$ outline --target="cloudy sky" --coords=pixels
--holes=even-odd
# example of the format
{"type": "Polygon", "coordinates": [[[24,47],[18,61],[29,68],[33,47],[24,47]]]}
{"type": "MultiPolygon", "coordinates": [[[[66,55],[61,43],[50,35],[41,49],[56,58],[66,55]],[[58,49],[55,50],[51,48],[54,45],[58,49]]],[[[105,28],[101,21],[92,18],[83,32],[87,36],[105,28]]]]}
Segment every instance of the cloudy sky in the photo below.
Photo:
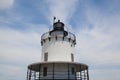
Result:
{"type": "Polygon", "coordinates": [[[59,19],[65,23],[68,28],[68,30],[74,33],[77,37],[77,44],[75,49],[76,51],[76,61],[79,62],[84,63],[89,65],[89,68],[90,80],[120,80],[120,0],[0,0],[0,80],[25,80],[26,78],[27,66],[32,63],[40,61],[41,51],[40,39],[42,34],[46,32],[50,29],[52,28],[53,15],[54,16],[56,16],[58,20],[59,19]]]}

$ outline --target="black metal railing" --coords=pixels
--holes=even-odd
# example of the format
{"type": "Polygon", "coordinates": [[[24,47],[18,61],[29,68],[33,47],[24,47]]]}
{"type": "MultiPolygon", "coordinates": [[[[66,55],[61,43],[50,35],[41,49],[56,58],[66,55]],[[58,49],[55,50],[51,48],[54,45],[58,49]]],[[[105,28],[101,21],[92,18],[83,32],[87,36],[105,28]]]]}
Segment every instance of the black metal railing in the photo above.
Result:
{"type": "Polygon", "coordinates": [[[64,71],[55,71],[53,74],[53,71],[48,71],[46,76],[43,75],[44,72],[39,72],[31,71],[31,70],[26,74],[28,75],[27,80],[88,80],[88,75],[87,70],[79,72],[74,72],[74,74],[70,73],[72,72],[64,71]]]}

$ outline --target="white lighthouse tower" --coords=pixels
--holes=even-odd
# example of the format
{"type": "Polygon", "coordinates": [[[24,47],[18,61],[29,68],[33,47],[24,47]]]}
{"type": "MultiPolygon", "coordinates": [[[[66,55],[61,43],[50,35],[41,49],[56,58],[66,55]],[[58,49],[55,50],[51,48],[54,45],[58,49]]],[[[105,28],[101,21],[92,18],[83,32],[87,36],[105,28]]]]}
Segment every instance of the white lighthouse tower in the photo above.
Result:
{"type": "Polygon", "coordinates": [[[58,22],[53,23],[53,30],[49,31],[50,32],[44,33],[41,37],[41,41],[42,49],[41,62],[30,64],[28,67],[27,76],[27,80],[89,80],[88,70],[88,66],[84,64],[76,62],[74,62],[74,48],[76,44],[76,39],[75,35],[70,32],[66,31],[65,32],[64,25],[65,27],[64,23],[60,22],[60,20],[58,20],[58,22]]]}

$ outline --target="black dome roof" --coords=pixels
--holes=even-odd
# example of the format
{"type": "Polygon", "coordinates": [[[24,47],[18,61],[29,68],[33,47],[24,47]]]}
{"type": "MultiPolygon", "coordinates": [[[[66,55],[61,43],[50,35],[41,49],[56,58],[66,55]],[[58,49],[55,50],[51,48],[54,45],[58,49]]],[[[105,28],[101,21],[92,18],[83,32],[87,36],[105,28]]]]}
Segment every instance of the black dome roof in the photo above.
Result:
{"type": "Polygon", "coordinates": [[[60,22],[60,20],[57,21],[59,22],[54,23],[53,27],[54,25],[54,30],[57,30],[64,31],[64,23],[60,22]]]}

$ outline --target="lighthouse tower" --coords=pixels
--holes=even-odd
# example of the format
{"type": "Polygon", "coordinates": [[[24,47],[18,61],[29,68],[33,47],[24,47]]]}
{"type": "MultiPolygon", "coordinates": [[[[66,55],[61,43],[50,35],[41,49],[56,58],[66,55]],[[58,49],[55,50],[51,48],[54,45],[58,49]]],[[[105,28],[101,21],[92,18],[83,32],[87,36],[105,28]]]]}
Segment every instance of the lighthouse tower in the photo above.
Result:
{"type": "Polygon", "coordinates": [[[51,31],[44,33],[41,37],[41,43],[42,49],[41,62],[31,64],[28,66],[27,75],[27,80],[89,80],[88,70],[88,66],[85,64],[80,63],[76,62],[74,62],[74,48],[76,44],[76,37],[73,33],[69,32],[64,29],[65,25],[62,21],[61,23],[59,19],[58,21],[53,23],[53,29],[51,31]]]}

